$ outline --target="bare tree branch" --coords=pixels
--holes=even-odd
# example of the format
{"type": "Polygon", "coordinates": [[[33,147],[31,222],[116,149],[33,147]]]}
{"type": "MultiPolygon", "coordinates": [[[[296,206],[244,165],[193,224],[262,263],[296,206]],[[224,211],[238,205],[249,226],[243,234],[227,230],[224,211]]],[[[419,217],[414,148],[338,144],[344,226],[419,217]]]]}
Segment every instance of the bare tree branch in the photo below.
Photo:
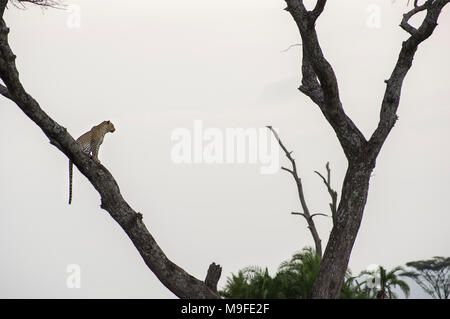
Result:
{"type": "MultiPolygon", "coordinates": [[[[122,228],[133,243],[147,265],[164,285],[177,296],[181,298],[220,298],[219,294],[211,289],[212,285],[218,274],[210,282],[210,286],[192,276],[168,259],[146,227],[142,219],[142,214],[135,212],[122,197],[119,187],[111,173],[102,165],[93,160],[81,150],[79,146],[65,128],[61,126],[43,111],[36,100],[25,91],[19,79],[19,75],[15,63],[15,57],[8,43],[8,29],[1,14],[0,27],[0,77],[6,86],[0,89],[2,94],[16,103],[23,112],[35,123],[39,126],[50,141],[54,145],[68,157],[88,179],[101,196],[101,205],[122,228]]],[[[0,0],[0,12],[3,14],[7,1],[0,0]]]]}
{"type": "Polygon", "coordinates": [[[9,99],[11,98],[11,97],[7,88],[7,87],[4,86],[0,84],[0,94],[9,99]]]}
{"type": "Polygon", "coordinates": [[[292,215],[300,215],[307,219],[311,219],[316,216],[321,216],[330,217],[329,215],[322,213],[315,213],[311,215],[308,218],[304,213],[296,212],[291,212],[292,215]]]}
{"type": "Polygon", "coordinates": [[[423,4],[424,5],[418,6],[416,1],[414,4],[414,9],[411,10],[403,15],[403,18],[400,25],[404,30],[412,35],[413,35],[417,34],[418,30],[410,25],[408,22],[411,17],[419,12],[423,11],[427,9],[428,9],[432,2],[433,1],[427,1],[423,4]]]}
{"type": "Polygon", "coordinates": [[[11,0],[11,3],[14,4],[19,3],[23,4],[24,3],[28,3],[39,6],[44,7],[59,8],[62,6],[61,1],[55,0],[11,0]]]}
{"type": "Polygon", "coordinates": [[[212,263],[209,267],[206,278],[205,279],[205,283],[213,292],[218,293],[217,290],[217,285],[220,278],[222,272],[222,268],[221,266],[214,263],[212,263]]]}
{"type": "Polygon", "coordinates": [[[300,201],[302,207],[303,213],[296,213],[294,212],[291,214],[303,216],[306,220],[315,244],[316,254],[322,259],[322,249],[321,240],[318,233],[306,202],[300,177],[298,176],[297,167],[295,161],[291,155],[293,152],[289,152],[282,142],[278,134],[270,125],[266,127],[271,131],[290,162],[292,166],[292,170],[282,167],[282,169],[289,172],[293,177],[295,181],[297,188],[298,194],[300,201]]]}
{"type": "Polygon", "coordinates": [[[292,15],[298,27],[302,39],[303,49],[303,59],[302,72],[303,76],[302,85],[299,89],[300,91],[311,98],[319,107],[327,120],[333,128],[348,159],[356,158],[366,143],[366,139],[356,126],[346,114],[342,106],[339,95],[339,91],[336,76],[331,66],[324,56],[320,46],[315,28],[315,23],[317,19],[323,11],[326,4],[326,0],[318,0],[313,11],[307,11],[302,0],[286,0],[287,6],[286,10],[292,15]]]}
{"type": "Polygon", "coordinates": [[[331,188],[331,170],[329,164],[327,161],[326,166],[327,174],[327,178],[325,178],[322,174],[317,171],[314,172],[320,176],[326,186],[332,200],[330,204],[329,204],[333,219],[333,223],[337,222],[336,221],[337,213],[337,192],[331,188]]]}
{"type": "Polygon", "coordinates": [[[311,16],[313,17],[314,23],[323,11],[326,4],[326,0],[318,0],[315,7],[311,13],[311,16]]]}
{"type": "Polygon", "coordinates": [[[291,212],[292,215],[299,215],[305,218],[305,219],[309,219],[308,218],[304,213],[296,212],[291,212]]]}
{"type": "Polygon", "coordinates": [[[287,48],[281,51],[282,53],[283,51],[283,53],[288,51],[289,50],[293,47],[297,46],[301,46],[301,44],[299,43],[295,43],[297,44],[293,44],[291,45],[287,48]]]}
{"type": "Polygon", "coordinates": [[[311,219],[312,218],[316,216],[318,216],[331,217],[329,215],[322,213],[315,213],[311,215],[311,219]]]}
{"type": "MultiPolygon", "coordinates": [[[[15,7],[19,9],[26,9],[26,4],[29,4],[38,6],[44,9],[50,8],[57,9],[64,9],[68,6],[64,4],[63,5],[62,1],[54,0],[10,0],[9,2],[15,7]]],[[[3,15],[3,11],[7,6],[2,6],[2,8],[0,12],[0,15],[3,15]]],[[[8,0],[7,0],[3,0],[1,1],[8,2],[8,0]]]]}
{"type": "Polygon", "coordinates": [[[427,0],[423,5],[418,6],[416,1],[414,8],[404,15],[400,26],[411,35],[403,44],[396,64],[390,78],[386,81],[387,85],[381,107],[379,124],[368,142],[369,150],[368,154],[371,160],[374,161],[387,137],[398,118],[396,113],[399,105],[402,85],[405,77],[411,67],[416,52],[420,43],[430,37],[437,25],[437,21],[443,8],[450,0],[427,0]],[[426,15],[418,29],[411,26],[406,22],[413,16],[426,9],[426,15]]]}

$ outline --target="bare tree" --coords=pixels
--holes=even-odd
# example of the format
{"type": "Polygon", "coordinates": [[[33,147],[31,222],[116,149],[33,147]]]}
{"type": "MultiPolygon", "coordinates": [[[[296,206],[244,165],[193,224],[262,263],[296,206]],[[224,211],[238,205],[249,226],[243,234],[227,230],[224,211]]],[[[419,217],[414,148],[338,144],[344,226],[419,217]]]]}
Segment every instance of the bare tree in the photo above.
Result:
{"type": "MultiPolygon", "coordinates": [[[[281,140],[278,134],[271,126],[267,126],[277,140],[281,148],[284,152],[286,156],[291,163],[292,169],[280,167],[291,174],[295,181],[300,202],[303,212],[293,212],[290,214],[303,216],[307,223],[315,244],[315,251],[320,260],[322,257],[322,247],[321,240],[313,219],[316,216],[324,216],[328,217],[328,215],[321,213],[315,213],[311,214],[305,199],[302,182],[299,176],[295,160],[292,156],[292,152],[289,152],[281,140]]],[[[333,218],[336,216],[337,196],[337,192],[332,189],[331,184],[331,170],[328,162],[326,165],[327,175],[327,179],[319,172],[315,171],[315,173],[319,175],[325,184],[332,200],[330,207],[333,218]]]]}
{"type": "MultiPolygon", "coordinates": [[[[8,0],[0,0],[0,77],[5,85],[0,85],[0,94],[13,101],[32,121],[38,125],[53,145],[66,155],[88,179],[101,196],[101,205],[122,228],[131,240],[146,264],[166,287],[177,296],[181,298],[221,298],[216,290],[221,271],[221,267],[213,263],[209,268],[205,281],[195,278],[168,259],[144,224],[142,214],[133,210],[121,195],[119,187],[111,173],[102,165],[96,162],[83,152],[80,147],[66,129],[60,125],[44,112],[36,100],[26,92],[20,81],[15,62],[16,57],[10,47],[8,41],[8,29],[3,17],[8,0]]],[[[26,1],[45,6],[52,6],[56,3],[52,1],[30,0],[26,1]]]]}
{"type": "Polygon", "coordinates": [[[341,191],[341,198],[333,222],[333,226],[311,294],[311,298],[338,298],[341,290],[353,245],[358,232],[367,198],[371,174],[375,166],[377,157],[386,139],[398,118],[396,114],[399,104],[403,81],[412,64],[415,53],[421,43],[430,37],[437,25],[437,21],[442,9],[450,0],[428,0],[419,6],[418,1],[414,1],[414,7],[404,15],[400,25],[410,36],[407,40],[403,42],[397,62],[389,79],[385,81],[386,85],[385,95],[382,101],[379,124],[368,141],[345,112],[340,99],[337,79],[332,67],[325,57],[320,45],[315,26],[317,20],[324,10],[327,0],[318,0],[312,10],[307,10],[302,0],[285,0],[287,4],[286,10],[290,13],[298,28],[302,41],[302,83],[299,90],[311,99],[320,109],[337,136],[348,162],[348,166],[341,191]],[[427,13],[419,28],[415,28],[408,23],[409,19],[421,11],[427,13]]]}

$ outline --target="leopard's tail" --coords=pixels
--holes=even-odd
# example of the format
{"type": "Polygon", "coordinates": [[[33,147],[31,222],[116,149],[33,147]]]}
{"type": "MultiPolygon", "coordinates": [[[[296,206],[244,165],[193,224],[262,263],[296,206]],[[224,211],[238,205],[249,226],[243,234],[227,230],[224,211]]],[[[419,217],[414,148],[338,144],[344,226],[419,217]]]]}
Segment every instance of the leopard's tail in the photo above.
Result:
{"type": "Polygon", "coordinates": [[[71,204],[72,198],[72,186],[73,170],[73,163],[70,159],[69,161],[69,204],[71,204]]]}

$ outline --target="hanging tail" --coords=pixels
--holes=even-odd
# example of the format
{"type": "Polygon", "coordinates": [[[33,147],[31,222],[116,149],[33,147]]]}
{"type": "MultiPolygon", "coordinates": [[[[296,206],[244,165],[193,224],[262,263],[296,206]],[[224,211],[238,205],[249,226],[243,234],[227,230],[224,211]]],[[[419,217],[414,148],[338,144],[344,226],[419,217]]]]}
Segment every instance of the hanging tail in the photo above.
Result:
{"type": "Polygon", "coordinates": [[[72,186],[73,170],[73,165],[72,161],[69,160],[69,202],[67,203],[71,204],[72,198],[72,186]]]}

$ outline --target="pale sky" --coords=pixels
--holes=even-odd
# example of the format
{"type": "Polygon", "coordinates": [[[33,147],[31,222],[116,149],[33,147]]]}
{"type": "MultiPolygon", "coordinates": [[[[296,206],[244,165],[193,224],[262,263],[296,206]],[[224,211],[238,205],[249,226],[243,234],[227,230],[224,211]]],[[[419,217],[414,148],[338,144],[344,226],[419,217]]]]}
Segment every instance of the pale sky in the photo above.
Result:
{"type": "MultiPolygon", "coordinates": [[[[310,211],[328,213],[329,196],[322,182],[312,171],[323,171],[326,161],[331,162],[333,186],[339,194],[346,168],[346,160],[334,133],[315,104],[296,89],[300,84],[301,48],[296,46],[282,53],[289,46],[300,42],[298,31],[282,0],[209,0],[137,1],[69,1],[69,10],[44,10],[30,6],[24,11],[11,6],[4,15],[10,30],[10,44],[17,57],[17,64],[24,87],[51,117],[66,128],[76,138],[103,120],[112,120],[117,132],[106,136],[98,157],[118,181],[123,196],[133,208],[143,214],[145,223],[169,258],[196,278],[203,279],[211,261],[223,266],[219,289],[224,286],[227,276],[249,265],[267,266],[273,275],[279,264],[313,241],[303,218],[289,214],[301,210],[292,176],[281,170],[274,174],[261,175],[259,163],[177,164],[171,159],[172,133],[179,128],[193,129],[195,120],[200,120],[205,128],[213,128],[225,132],[227,128],[259,129],[267,125],[277,127],[286,146],[294,152],[310,211]]],[[[68,205],[68,159],[51,144],[42,132],[16,105],[2,97],[0,101],[0,147],[4,150],[0,160],[0,298],[174,298],[146,266],[128,237],[100,205],[99,195],[83,175],[74,169],[74,192],[72,206],[68,205]],[[81,288],[67,288],[67,267],[72,264],[80,265],[81,288]]],[[[373,263],[390,268],[410,261],[450,255],[450,216],[448,197],[450,191],[449,138],[450,7],[446,6],[433,36],[420,46],[403,87],[398,121],[381,152],[371,181],[368,201],[349,265],[355,275],[373,263]]],[[[407,1],[331,0],[316,24],[324,53],[337,74],[344,108],[367,138],[376,127],[386,79],[390,76],[406,33],[399,26],[407,1]]],[[[331,218],[317,217],[316,224],[325,247],[331,227],[331,218]]],[[[413,285],[412,298],[426,297],[425,292],[413,285]]],[[[279,153],[281,165],[289,165],[283,154],[279,153]]]]}

